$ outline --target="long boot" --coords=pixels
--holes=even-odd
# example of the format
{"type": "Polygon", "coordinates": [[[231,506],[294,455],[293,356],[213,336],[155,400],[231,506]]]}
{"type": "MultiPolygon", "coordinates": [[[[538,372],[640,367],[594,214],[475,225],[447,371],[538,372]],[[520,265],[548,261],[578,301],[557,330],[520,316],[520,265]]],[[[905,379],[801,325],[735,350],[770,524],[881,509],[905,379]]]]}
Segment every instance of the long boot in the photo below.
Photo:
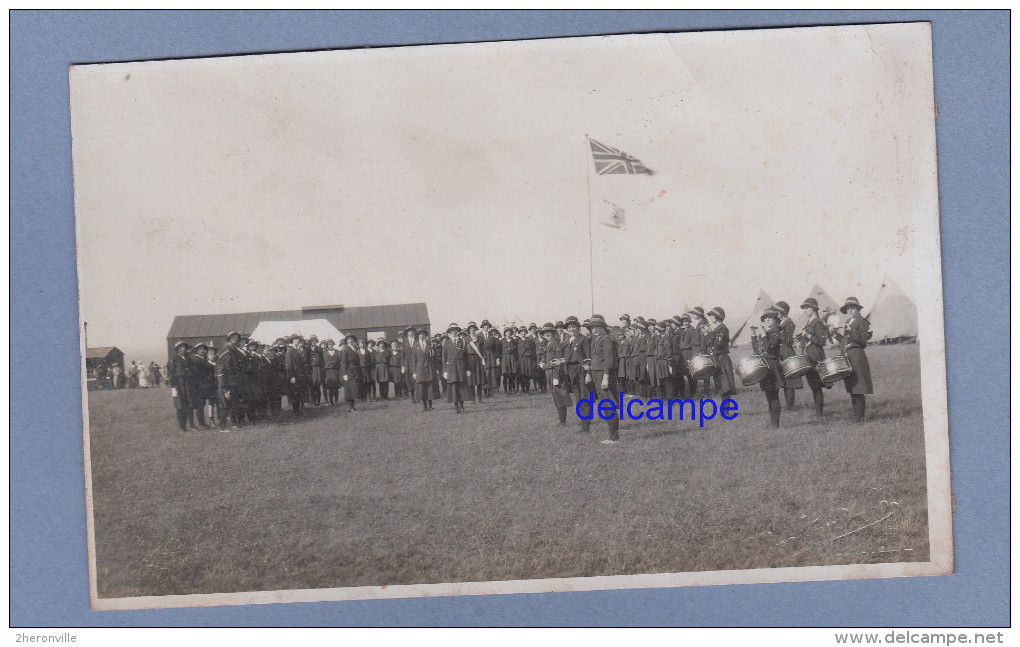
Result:
{"type": "Polygon", "coordinates": [[[796,390],[792,388],[784,388],[784,393],[786,404],[787,410],[792,411],[796,410],[795,402],[795,398],[796,390]]]}
{"type": "Polygon", "coordinates": [[[813,391],[813,398],[815,407],[815,411],[816,417],[820,418],[823,417],[824,401],[824,396],[823,392],[820,387],[819,389],[813,391]]]}
{"type": "Polygon", "coordinates": [[[855,422],[863,422],[865,414],[865,395],[851,394],[854,419],[855,422]]]}

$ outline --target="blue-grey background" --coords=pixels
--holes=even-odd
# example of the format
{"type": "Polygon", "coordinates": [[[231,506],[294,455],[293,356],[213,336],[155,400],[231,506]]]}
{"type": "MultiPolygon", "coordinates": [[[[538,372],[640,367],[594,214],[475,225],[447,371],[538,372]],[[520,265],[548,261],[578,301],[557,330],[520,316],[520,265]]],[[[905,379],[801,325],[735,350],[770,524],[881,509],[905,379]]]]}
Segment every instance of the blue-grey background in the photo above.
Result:
{"type": "Polygon", "coordinates": [[[281,625],[722,625],[921,626],[1009,624],[1009,289],[1009,12],[865,11],[361,12],[188,12],[14,12],[10,18],[11,163],[10,618],[11,626],[281,625]],[[790,26],[928,20],[933,24],[939,173],[948,372],[956,573],[949,577],[641,590],[109,612],[91,612],[88,597],[68,83],[68,66],[73,63],[205,56],[227,54],[660,31],[790,26]]]}

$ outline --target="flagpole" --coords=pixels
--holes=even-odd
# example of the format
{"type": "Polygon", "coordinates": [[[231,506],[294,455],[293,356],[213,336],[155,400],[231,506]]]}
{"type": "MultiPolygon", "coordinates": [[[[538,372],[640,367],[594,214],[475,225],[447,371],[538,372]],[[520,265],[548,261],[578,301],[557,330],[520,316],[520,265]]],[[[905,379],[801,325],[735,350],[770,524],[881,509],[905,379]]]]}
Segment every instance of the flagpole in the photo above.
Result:
{"type": "Polygon", "coordinates": [[[589,260],[591,300],[591,314],[595,314],[594,305],[594,282],[593,259],[593,238],[592,223],[591,202],[590,187],[591,165],[588,160],[591,149],[587,133],[585,136],[585,159],[587,186],[588,219],[589,239],[589,260]]]}

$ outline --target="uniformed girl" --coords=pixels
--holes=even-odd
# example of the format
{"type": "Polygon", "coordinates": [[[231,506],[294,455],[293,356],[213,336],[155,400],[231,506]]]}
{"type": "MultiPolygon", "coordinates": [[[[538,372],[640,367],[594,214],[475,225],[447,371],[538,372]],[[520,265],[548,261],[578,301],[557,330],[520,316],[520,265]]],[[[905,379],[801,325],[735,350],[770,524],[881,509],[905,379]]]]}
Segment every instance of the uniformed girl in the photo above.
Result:
{"type": "Polygon", "coordinates": [[[715,360],[719,369],[714,378],[721,399],[732,397],[736,392],[733,365],[729,355],[730,337],[727,326],[723,323],[725,316],[725,311],[720,307],[714,307],[707,314],[709,321],[708,352],[715,360]]]}
{"type": "Polygon", "coordinates": [[[473,321],[468,323],[467,334],[467,368],[466,385],[472,402],[481,402],[483,397],[485,385],[485,365],[482,340],[478,333],[478,325],[473,321]]]}
{"type": "Polygon", "coordinates": [[[327,405],[332,406],[338,404],[339,400],[339,395],[340,377],[342,373],[341,363],[342,363],[341,353],[335,349],[335,343],[331,338],[324,341],[326,349],[323,354],[323,380],[327,398],[327,405]]]}
{"type": "MultiPolygon", "coordinates": [[[[774,306],[782,315],[779,325],[781,337],[781,346],[780,359],[784,360],[797,354],[793,346],[796,329],[796,325],[789,316],[790,306],[784,301],[779,301],[774,306]]],[[[783,379],[783,390],[787,409],[791,411],[796,410],[795,401],[796,389],[803,389],[803,380],[799,377],[791,379],[783,379]]]]}
{"type": "Polygon", "coordinates": [[[517,349],[517,341],[515,337],[515,329],[513,326],[504,329],[504,339],[502,345],[501,363],[504,393],[510,394],[516,391],[517,384],[516,384],[518,368],[517,349]]]}
{"type": "Polygon", "coordinates": [[[847,391],[851,396],[854,422],[863,422],[865,413],[865,396],[874,393],[870,368],[865,349],[871,336],[869,321],[861,316],[861,306],[857,299],[851,296],[847,298],[840,311],[848,317],[842,326],[841,345],[853,371],[852,375],[844,379],[844,383],[847,391]]]}
{"type": "Polygon", "coordinates": [[[779,327],[779,323],[782,316],[780,312],[769,306],[761,316],[761,321],[764,325],[764,329],[760,333],[757,327],[753,327],[752,347],[755,353],[764,358],[769,367],[769,372],[759,384],[766,397],[770,418],[769,428],[778,428],[780,423],[781,404],[779,398],[779,390],[782,384],[782,376],[780,362],[781,333],[779,327]]]}
{"type": "Polygon", "coordinates": [[[455,404],[455,413],[460,413],[464,411],[464,404],[463,389],[465,385],[467,368],[466,363],[467,334],[456,324],[451,324],[447,330],[448,337],[443,343],[443,375],[447,383],[447,402],[455,404]]]}
{"type": "Polygon", "coordinates": [[[373,380],[376,384],[377,388],[378,397],[383,400],[389,400],[389,383],[390,379],[388,366],[389,348],[384,339],[377,341],[373,350],[373,380]]]}
{"type": "MultiPolygon", "coordinates": [[[[819,316],[819,308],[816,298],[808,297],[800,306],[805,320],[795,338],[804,347],[804,353],[815,367],[825,359],[824,345],[828,337],[828,331],[826,326],[819,316]]],[[[816,369],[812,370],[804,376],[813,394],[816,417],[822,417],[824,406],[823,384],[816,369]]]]}

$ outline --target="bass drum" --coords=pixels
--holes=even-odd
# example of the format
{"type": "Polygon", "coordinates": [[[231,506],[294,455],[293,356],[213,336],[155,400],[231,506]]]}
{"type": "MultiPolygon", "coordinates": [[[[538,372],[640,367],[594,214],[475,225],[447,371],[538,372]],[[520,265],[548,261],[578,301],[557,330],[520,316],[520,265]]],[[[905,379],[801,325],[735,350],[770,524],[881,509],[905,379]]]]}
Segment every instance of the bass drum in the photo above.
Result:
{"type": "Polygon", "coordinates": [[[744,386],[750,386],[758,383],[764,379],[768,374],[770,370],[768,363],[764,358],[758,355],[752,355],[743,359],[737,364],[736,369],[741,381],[744,386]]]}
{"type": "Polygon", "coordinates": [[[819,375],[822,381],[826,383],[830,383],[845,379],[853,374],[853,370],[847,357],[842,355],[826,359],[819,363],[818,368],[819,375]]]}
{"type": "Polygon", "coordinates": [[[699,380],[711,377],[719,372],[719,368],[715,359],[709,355],[695,355],[689,362],[690,373],[695,380],[699,380]]]}
{"type": "Polygon", "coordinates": [[[813,362],[805,355],[795,355],[781,361],[781,367],[782,373],[785,379],[790,380],[801,377],[815,369],[813,362]]]}

